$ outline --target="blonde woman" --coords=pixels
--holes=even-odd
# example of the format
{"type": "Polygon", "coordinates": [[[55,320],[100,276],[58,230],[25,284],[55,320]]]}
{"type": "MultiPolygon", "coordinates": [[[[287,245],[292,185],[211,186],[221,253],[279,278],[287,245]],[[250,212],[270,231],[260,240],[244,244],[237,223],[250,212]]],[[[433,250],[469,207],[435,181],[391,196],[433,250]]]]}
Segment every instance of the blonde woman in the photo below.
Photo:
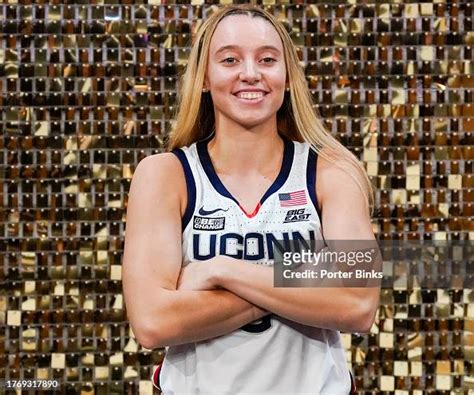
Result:
{"type": "Polygon", "coordinates": [[[368,331],[372,324],[378,302],[378,290],[374,288],[275,288],[272,267],[277,240],[308,239],[370,239],[374,238],[370,221],[371,187],[362,166],[352,154],[331,137],[313,110],[311,99],[293,44],[284,27],[268,12],[250,5],[221,7],[203,23],[196,35],[185,74],[181,81],[178,112],[170,142],[170,152],[151,156],[140,162],[133,177],[129,196],[123,270],[124,295],[131,326],[140,344],[149,349],[166,347],[166,357],[152,378],[165,394],[350,394],[351,378],[338,331],[368,331]],[[293,210],[298,210],[300,221],[284,221],[293,210]]]}

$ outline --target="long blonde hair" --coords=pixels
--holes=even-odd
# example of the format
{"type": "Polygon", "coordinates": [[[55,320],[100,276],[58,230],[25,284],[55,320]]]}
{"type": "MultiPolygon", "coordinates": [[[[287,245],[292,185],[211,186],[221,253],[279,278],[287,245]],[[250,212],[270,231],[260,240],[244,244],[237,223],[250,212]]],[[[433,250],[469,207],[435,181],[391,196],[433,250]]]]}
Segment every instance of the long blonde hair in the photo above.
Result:
{"type": "Polygon", "coordinates": [[[313,100],[307,85],[306,77],[302,68],[299,64],[299,59],[291,38],[283,25],[270,12],[250,4],[220,6],[211,16],[202,23],[195,36],[185,71],[180,80],[175,119],[172,129],[168,146],[169,150],[191,145],[193,143],[209,136],[214,130],[215,126],[214,109],[211,95],[202,92],[211,38],[219,22],[226,16],[243,14],[252,17],[261,17],[273,25],[282,40],[284,51],[284,55],[290,92],[285,93],[283,104],[277,113],[277,127],[280,134],[291,140],[310,143],[315,151],[322,157],[349,172],[363,192],[366,198],[371,212],[374,204],[374,194],[371,182],[362,164],[351,152],[332,136],[325,127],[321,118],[313,106],[313,100]]]}

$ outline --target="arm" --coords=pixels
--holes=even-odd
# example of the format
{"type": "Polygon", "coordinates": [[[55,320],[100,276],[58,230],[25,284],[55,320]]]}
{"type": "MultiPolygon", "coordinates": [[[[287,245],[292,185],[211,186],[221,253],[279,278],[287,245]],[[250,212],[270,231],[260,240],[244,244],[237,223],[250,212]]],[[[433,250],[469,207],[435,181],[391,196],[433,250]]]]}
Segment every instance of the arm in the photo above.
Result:
{"type": "Polygon", "coordinates": [[[186,195],[186,186],[180,162],[171,153],[151,156],[141,161],[134,174],[130,189],[127,211],[126,232],[123,262],[123,290],[128,316],[135,335],[140,344],[149,349],[213,338],[230,332],[267,314],[268,313],[226,290],[209,290],[205,291],[175,290],[182,263],[182,252],[181,215],[185,206],[181,197],[186,195]]]}
{"type": "MultiPolygon", "coordinates": [[[[273,288],[273,268],[255,265],[225,257],[216,257],[214,266],[208,265],[206,270],[213,284],[229,290],[249,301],[280,316],[311,326],[351,332],[365,332],[370,330],[378,304],[379,288],[352,288],[348,287],[332,288],[273,288]]],[[[351,176],[344,171],[325,162],[320,158],[318,167],[317,194],[324,211],[323,224],[325,240],[374,240],[366,202],[359,188],[351,176]]],[[[195,265],[195,271],[200,269],[195,265]]]]}

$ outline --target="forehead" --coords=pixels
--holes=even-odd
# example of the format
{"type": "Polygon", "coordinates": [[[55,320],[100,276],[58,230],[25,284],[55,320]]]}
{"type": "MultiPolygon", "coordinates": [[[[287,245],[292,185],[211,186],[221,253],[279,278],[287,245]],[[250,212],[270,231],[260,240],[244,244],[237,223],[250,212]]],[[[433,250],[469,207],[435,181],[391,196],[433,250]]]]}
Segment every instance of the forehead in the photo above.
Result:
{"type": "Polygon", "coordinates": [[[211,39],[210,46],[210,52],[214,53],[224,46],[232,45],[242,47],[246,49],[253,49],[264,46],[273,46],[283,52],[283,45],[280,37],[273,25],[268,21],[260,17],[251,17],[247,15],[230,15],[220,21],[211,39]]]}

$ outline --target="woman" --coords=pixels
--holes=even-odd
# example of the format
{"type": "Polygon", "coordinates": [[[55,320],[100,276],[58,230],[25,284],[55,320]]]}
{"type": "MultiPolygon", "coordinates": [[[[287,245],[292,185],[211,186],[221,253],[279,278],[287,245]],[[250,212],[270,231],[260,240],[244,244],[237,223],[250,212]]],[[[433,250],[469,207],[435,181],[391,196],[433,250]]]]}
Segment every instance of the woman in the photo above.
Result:
{"type": "Polygon", "coordinates": [[[272,267],[276,239],[309,238],[325,239],[373,239],[369,213],[372,192],[367,176],[358,160],[325,130],[312,107],[311,97],[292,42],[284,27],[268,12],[250,5],[222,7],[203,23],[197,34],[181,84],[178,112],[170,143],[171,152],[147,157],[137,167],[130,187],[123,269],[124,292],[129,318],[136,337],[145,348],[167,347],[167,353],[161,369],[155,370],[154,381],[160,384],[164,394],[348,394],[351,390],[351,381],[338,331],[368,331],[372,324],[378,302],[378,288],[274,288],[272,267]],[[285,221],[293,210],[298,210],[300,221],[285,221]]]}

